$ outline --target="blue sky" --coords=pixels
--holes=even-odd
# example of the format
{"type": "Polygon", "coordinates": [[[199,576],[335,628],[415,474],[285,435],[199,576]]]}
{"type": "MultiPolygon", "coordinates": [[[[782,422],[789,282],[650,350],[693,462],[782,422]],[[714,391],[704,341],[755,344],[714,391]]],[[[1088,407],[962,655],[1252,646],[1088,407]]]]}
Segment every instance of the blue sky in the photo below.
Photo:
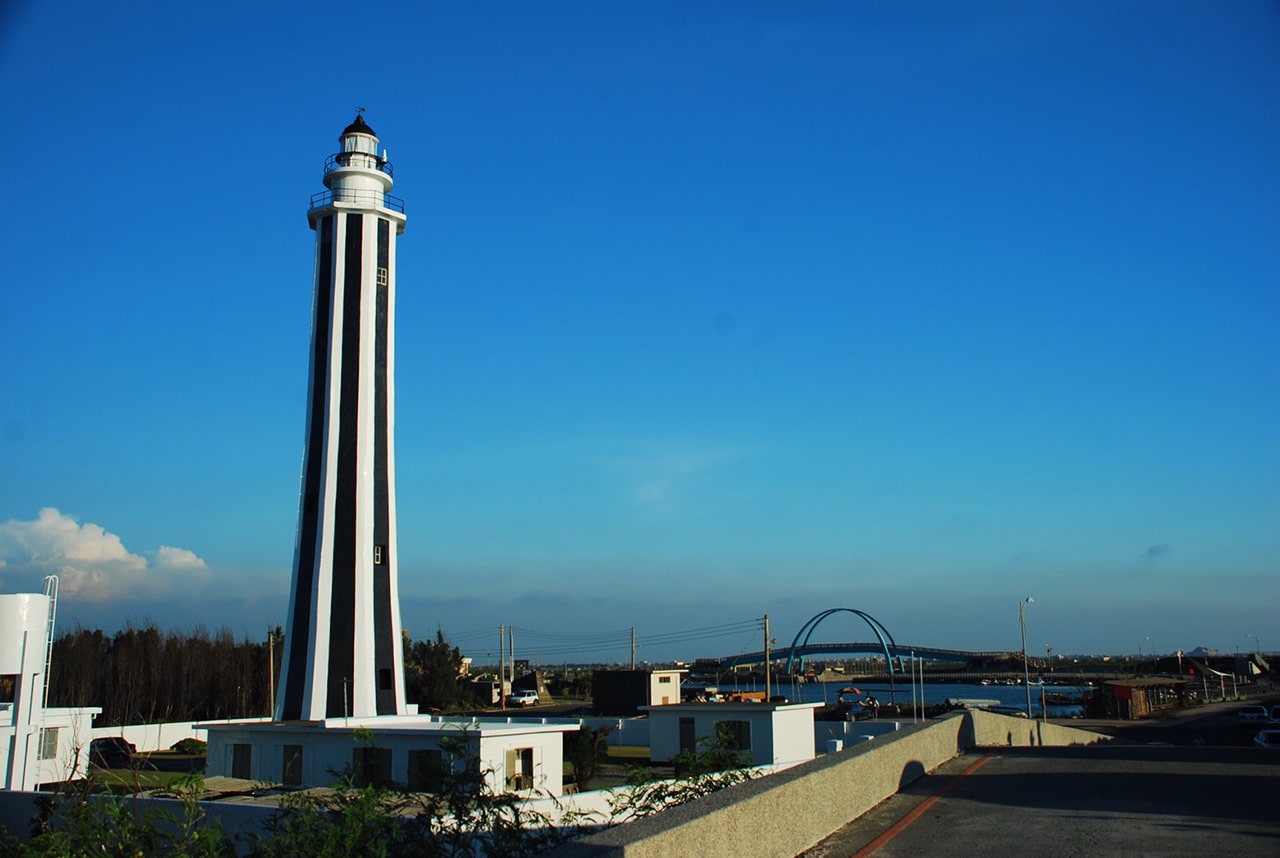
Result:
{"type": "MultiPolygon", "coordinates": [[[[63,575],[62,623],[226,626],[256,637],[284,619],[294,539],[305,403],[313,241],[304,213],[338,134],[362,105],[392,158],[410,219],[398,251],[397,449],[402,604],[415,637],[440,628],[482,657],[501,622],[521,628],[520,654],[553,661],[570,655],[546,633],[566,628],[614,641],[600,657],[625,658],[626,629],[636,626],[643,658],[716,656],[761,646],[737,625],[768,612],[784,644],[810,615],[840,605],[872,613],[903,643],[987,650],[1018,647],[1017,603],[1031,594],[1028,646],[1072,653],[1215,648],[1280,648],[1280,396],[1280,9],[1273,3],[533,3],[317,4],[27,3],[0,13],[0,77],[10,145],[0,226],[6,262],[0,349],[0,592],[29,591],[50,571],[63,575]],[[734,633],[664,646],[662,636],[723,625],[734,633]]],[[[866,629],[835,618],[823,626],[827,639],[865,639],[866,629]]]]}

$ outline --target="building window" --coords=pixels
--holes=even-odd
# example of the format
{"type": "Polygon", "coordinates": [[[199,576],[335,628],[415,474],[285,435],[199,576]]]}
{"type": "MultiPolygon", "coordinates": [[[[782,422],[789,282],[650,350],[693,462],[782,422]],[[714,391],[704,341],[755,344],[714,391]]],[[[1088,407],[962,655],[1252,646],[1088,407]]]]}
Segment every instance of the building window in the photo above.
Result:
{"type": "Polygon", "coordinates": [[[288,786],[301,786],[302,780],[303,746],[286,744],[283,749],[282,784],[288,786]]]}
{"type": "Polygon", "coordinates": [[[38,760],[56,760],[58,756],[59,735],[60,728],[56,727],[41,728],[40,732],[38,756],[38,760]]]}
{"type": "Polygon", "coordinates": [[[436,793],[442,791],[444,777],[447,772],[443,751],[436,749],[419,749],[408,751],[408,789],[412,791],[436,793]]]}
{"type": "Polygon", "coordinates": [[[385,557],[386,557],[385,546],[378,544],[374,546],[373,561],[375,565],[382,565],[386,562],[385,557]]]}
{"type": "Polygon", "coordinates": [[[518,748],[506,750],[506,789],[514,791],[519,791],[533,788],[533,748],[518,748]]]}
{"type": "Polygon", "coordinates": [[[242,779],[251,779],[252,773],[252,745],[244,743],[236,743],[231,746],[232,755],[231,770],[231,777],[242,779]]]}
{"type": "Polygon", "coordinates": [[[717,738],[723,735],[730,744],[730,749],[746,751],[751,749],[751,733],[749,721],[735,720],[731,721],[721,721],[715,722],[716,734],[717,738]]]}
{"type": "Polygon", "coordinates": [[[355,787],[376,786],[391,786],[392,753],[390,748],[368,747],[360,747],[353,750],[353,783],[355,787]]]}
{"type": "Polygon", "coordinates": [[[670,684],[671,680],[671,676],[659,676],[658,679],[659,684],[670,684]]]}
{"type": "Polygon", "coordinates": [[[379,266],[377,269],[377,285],[384,286],[388,284],[388,268],[379,266]]]}

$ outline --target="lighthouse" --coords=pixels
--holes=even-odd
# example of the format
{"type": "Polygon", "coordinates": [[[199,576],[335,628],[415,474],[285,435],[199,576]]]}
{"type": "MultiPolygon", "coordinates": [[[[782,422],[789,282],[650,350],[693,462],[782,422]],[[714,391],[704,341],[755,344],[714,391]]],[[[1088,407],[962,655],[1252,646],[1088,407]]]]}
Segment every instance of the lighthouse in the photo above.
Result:
{"type": "Polygon", "coordinates": [[[282,673],[273,716],[278,721],[318,721],[328,718],[406,714],[398,587],[394,438],[394,362],[396,241],[406,225],[403,202],[390,194],[394,174],[376,134],[360,114],[339,136],[339,150],[326,159],[323,170],[324,191],[311,196],[307,220],[316,234],[313,311],[304,453],[292,583],[282,673]]]}

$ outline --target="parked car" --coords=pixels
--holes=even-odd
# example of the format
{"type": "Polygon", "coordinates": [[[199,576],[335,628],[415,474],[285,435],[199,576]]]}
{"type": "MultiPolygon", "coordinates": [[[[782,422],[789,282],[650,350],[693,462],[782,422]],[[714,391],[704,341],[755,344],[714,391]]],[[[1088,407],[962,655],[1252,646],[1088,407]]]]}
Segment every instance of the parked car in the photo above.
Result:
{"type": "Polygon", "coordinates": [[[1271,707],[1269,723],[1273,725],[1280,725],[1280,705],[1271,707]]]}
{"type": "Polygon", "coordinates": [[[528,689],[516,690],[509,694],[506,699],[506,706],[512,706],[525,707],[537,705],[540,701],[539,695],[536,690],[528,689]]]}
{"type": "Polygon", "coordinates": [[[1269,717],[1268,709],[1262,705],[1248,705],[1237,710],[1237,719],[1240,724],[1258,724],[1266,722],[1269,717]]]}
{"type": "Polygon", "coordinates": [[[1266,729],[1258,732],[1255,737],[1254,742],[1263,748],[1274,749],[1280,749],[1280,730],[1266,729]]]}
{"type": "Polygon", "coordinates": [[[121,768],[129,765],[136,751],[136,746],[121,737],[106,737],[91,740],[90,747],[90,758],[91,764],[104,768],[121,768]]]}

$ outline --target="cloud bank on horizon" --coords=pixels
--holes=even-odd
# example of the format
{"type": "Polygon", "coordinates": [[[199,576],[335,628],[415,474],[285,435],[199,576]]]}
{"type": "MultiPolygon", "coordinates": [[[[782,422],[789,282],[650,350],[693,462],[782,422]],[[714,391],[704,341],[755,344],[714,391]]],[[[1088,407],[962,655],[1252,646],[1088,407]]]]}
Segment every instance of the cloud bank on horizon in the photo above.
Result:
{"type": "Polygon", "coordinates": [[[60,593],[93,603],[150,599],[206,582],[211,575],[205,561],[191,550],[165,545],[149,552],[135,553],[127,549],[119,536],[94,523],[80,521],[52,507],[44,507],[33,521],[12,519],[0,525],[0,567],[10,581],[0,580],[6,589],[35,587],[38,581],[48,575],[58,575],[60,593]]]}

